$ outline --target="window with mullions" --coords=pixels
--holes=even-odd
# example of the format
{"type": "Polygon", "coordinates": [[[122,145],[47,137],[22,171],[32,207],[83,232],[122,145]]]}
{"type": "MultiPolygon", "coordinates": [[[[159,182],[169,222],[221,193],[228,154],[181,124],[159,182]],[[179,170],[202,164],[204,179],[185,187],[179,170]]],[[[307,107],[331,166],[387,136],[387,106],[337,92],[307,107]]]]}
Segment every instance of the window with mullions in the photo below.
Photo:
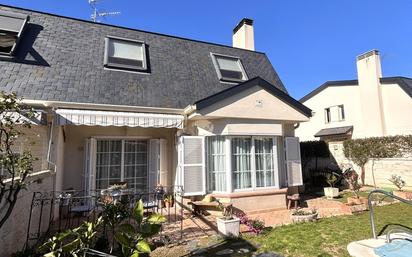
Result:
{"type": "Polygon", "coordinates": [[[100,190],[108,188],[109,186],[123,181],[127,182],[129,188],[144,190],[147,186],[148,176],[147,157],[148,149],[147,141],[143,140],[97,140],[96,161],[96,189],[100,190]]]}
{"type": "Polygon", "coordinates": [[[276,137],[235,137],[213,136],[206,138],[207,171],[208,177],[208,189],[212,192],[232,192],[232,190],[251,190],[259,188],[275,187],[278,174],[276,145],[277,143],[276,137]],[[230,166],[230,172],[226,171],[230,166]]]}
{"type": "Polygon", "coordinates": [[[226,163],[225,146],[225,137],[218,136],[216,137],[208,137],[206,140],[206,147],[208,155],[207,161],[208,179],[209,191],[224,192],[226,191],[226,166],[225,161],[226,163]]]}
{"type": "Polygon", "coordinates": [[[146,71],[147,69],[146,51],[144,42],[128,39],[119,38],[113,37],[107,37],[105,40],[105,54],[104,63],[105,67],[120,69],[140,71],[146,71]]]}
{"type": "Polygon", "coordinates": [[[239,58],[235,57],[226,56],[222,55],[212,54],[213,63],[214,63],[219,79],[223,81],[236,82],[241,82],[247,80],[247,77],[242,65],[242,64],[239,58]]]}

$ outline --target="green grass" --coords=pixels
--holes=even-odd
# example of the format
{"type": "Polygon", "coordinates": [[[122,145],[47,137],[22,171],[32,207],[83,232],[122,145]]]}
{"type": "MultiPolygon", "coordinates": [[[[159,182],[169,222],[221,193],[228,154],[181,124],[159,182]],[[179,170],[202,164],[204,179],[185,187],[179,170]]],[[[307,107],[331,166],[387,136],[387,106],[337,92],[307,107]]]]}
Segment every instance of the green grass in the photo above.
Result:
{"type": "MultiPolygon", "coordinates": [[[[334,256],[345,257],[349,256],[346,249],[347,245],[353,241],[369,238],[371,237],[371,230],[369,220],[369,211],[364,213],[352,216],[344,216],[321,219],[315,222],[287,225],[275,228],[258,236],[249,235],[244,238],[258,246],[258,252],[274,251],[285,256],[302,257],[321,257],[334,256]]],[[[412,228],[412,207],[397,203],[391,205],[376,207],[376,214],[375,218],[378,232],[384,229],[387,224],[401,224],[412,228]]]]}

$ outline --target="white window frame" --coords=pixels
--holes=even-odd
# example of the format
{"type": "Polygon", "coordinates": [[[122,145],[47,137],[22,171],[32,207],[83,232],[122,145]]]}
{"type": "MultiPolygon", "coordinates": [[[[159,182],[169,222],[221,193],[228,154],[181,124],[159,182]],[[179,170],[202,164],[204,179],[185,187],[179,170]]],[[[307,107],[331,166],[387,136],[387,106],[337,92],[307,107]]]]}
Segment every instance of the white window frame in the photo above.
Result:
{"type": "Polygon", "coordinates": [[[344,121],[346,117],[344,105],[342,104],[340,105],[338,105],[339,117],[339,121],[344,121]]]}
{"type": "Polygon", "coordinates": [[[105,40],[104,61],[104,67],[112,69],[116,69],[128,71],[138,71],[142,72],[147,71],[148,67],[147,65],[146,44],[144,41],[136,40],[132,39],[113,36],[106,36],[105,40]],[[141,45],[142,49],[143,58],[142,63],[142,67],[140,67],[132,65],[113,63],[109,63],[109,46],[110,40],[124,41],[125,42],[130,43],[134,43],[138,45],[141,45]]]}
{"type": "MultiPolygon", "coordinates": [[[[223,193],[246,192],[257,191],[261,190],[274,189],[279,189],[280,185],[280,164],[278,158],[280,157],[278,150],[279,145],[278,141],[278,136],[261,136],[235,135],[225,136],[225,156],[226,164],[225,162],[226,174],[226,192],[218,191],[207,191],[210,193],[223,193]],[[232,164],[232,154],[231,143],[233,138],[251,138],[251,177],[252,187],[248,188],[240,189],[236,189],[234,188],[232,164]],[[275,181],[274,186],[256,187],[256,174],[255,139],[257,138],[272,138],[272,152],[273,158],[274,177],[275,181]]],[[[210,183],[208,174],[207,175],[207,189],[209,189],[209,183],[210,183]]],[[[205,151],[206,156],[205,159],[207,159],[207,151],[205,151]]],[[[206,168],[206,173],[208,173],[207,167],[206,168]]],[[[216,136],[214,135],[209,137],[216,136]]]]}
{"type": "Polygon", "coordinates": [[[147,184],[149,184],[149,159],[151,148],[150,150],[149,143],[149,137],[131,136],[132,137],[112,136],[101,136],[97,137],[92,137],[94,146],[92,146],[90,150],[91,150],[90,157],[91,155],[94,161],[91,164],[92,173],[88,176],[91,176],[93,180],[91,182],[93,186],[92,190],[103,190],[101,189],[97,189],[97,177],[96,170],[97,166],[96,162],[97,150],[97,144],[99,140],[114,140],[121,141],[121,181],[124,181],[125,168],[124,163],[124,149],[125,141],[132,140],[137,140],[146,141],[147,143],[147,154],[146,158],[147,170],[147,184]]]}
{"type": "Polygon", "coordinates": [[[243,82],[248,80],[248,78],[247,74],[239,57],[232,56],[228,55],[214,53],[210,53],[214,67],[218,76],[219,80],[223,82],[232,82],[236,83],[243,82]],[[242,73],[243,77],[243,79],[235,79],[231,78],[223,77],[220,70],[217,59],[215,59],[219,57],[228,58],[237,60],[237,63],[242,73]]]}

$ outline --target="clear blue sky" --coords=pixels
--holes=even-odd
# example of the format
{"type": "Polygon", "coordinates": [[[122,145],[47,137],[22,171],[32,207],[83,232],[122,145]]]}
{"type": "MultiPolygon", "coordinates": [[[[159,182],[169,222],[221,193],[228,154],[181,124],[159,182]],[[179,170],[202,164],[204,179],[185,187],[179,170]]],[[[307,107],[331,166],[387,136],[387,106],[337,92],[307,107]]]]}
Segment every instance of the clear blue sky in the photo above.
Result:
{"type": "MultiPolygon", "coordinates": [[[[383,71],[384,76],[405,76],[412,77],[412,0],[261,0],[161,0],[101,0],[99,6],[105,11],[121,11],[121,15],[108,18],[102,22],[217,43],[231,45],[231,34],[233,28],[242,17],[255,19],[255,49],[266,53],[292,96],[296,98],[300,98],[327,80],[354,79],[356,75],[355,57],[359,54],[375,48],[381,52],[383,71]]],[[[91,10],[87,0],[2,0],[0,3],[89,20],[91,10]]]]}

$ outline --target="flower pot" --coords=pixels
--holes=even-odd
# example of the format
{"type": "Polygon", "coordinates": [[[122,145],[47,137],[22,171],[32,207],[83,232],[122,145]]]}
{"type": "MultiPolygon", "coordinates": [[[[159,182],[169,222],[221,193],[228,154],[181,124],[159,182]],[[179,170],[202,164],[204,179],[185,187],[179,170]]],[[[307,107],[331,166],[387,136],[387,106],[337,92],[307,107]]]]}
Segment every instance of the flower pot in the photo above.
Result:
{"type": "Polygon", "coordinates": [[[239,236],[240,226],[240,219],[236,218],[230,219],[228,220],[220,218],[217,218],[217,225],[219,233],[227,237],[237,237],[239,236]]]}
{"type": "Polygon", "coordinates": [[[393,191],[393,195],[397,196],[404,199],[411,200],[412,198],[412,192],[404,191],[393,191]]]}
{"type": "Polygon", "coordinates": [[[329,187],[325,187],[324,190],[324,194],[328,199],[332,199],[338,197],[339,195],[339,188],[329,187]]]}

